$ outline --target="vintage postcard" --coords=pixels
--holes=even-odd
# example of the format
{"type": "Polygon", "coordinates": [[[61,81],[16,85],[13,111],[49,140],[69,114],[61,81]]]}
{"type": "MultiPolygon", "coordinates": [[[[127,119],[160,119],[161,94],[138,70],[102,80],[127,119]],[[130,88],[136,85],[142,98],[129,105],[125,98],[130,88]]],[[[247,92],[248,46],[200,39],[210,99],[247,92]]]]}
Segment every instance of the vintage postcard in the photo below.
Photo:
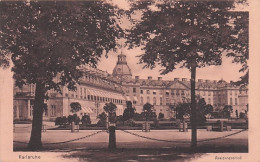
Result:
{"type": "Polygon", "coordinates": [[[164,0],[135,1],[131,0],[108,0],[106,1],[0,1],[0,129],[0,161],[98,161],[256,161],[260,161],[259,151],[259,92],[260,72],[258,51],[259,31],[259,12],[257,8],[260,4],[259,0],[180,0],[176,1],[164,0]]]}

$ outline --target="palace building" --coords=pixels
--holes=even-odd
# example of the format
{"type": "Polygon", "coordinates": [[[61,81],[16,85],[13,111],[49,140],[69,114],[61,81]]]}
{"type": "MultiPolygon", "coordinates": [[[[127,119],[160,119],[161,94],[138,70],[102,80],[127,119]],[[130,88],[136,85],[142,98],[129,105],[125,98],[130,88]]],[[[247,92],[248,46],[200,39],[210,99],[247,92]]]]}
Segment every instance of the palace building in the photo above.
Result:
{"type": "MultiPolygon", "coordinates": [[[[62,90],[62,94],[52,90],[48,92],[49,100],[46,101],[49,110],[44,113],[44,119],[47,120],[55,119],[56,117],[67,116],[71,114],[70,109],[70,103],[75,102],[80,102],[82,109],[79,113],[79,115],[89,114],[92,121],[97,121],[97,115],[103,112],[104,103],[113,102],[117,107],[116,115],[122,115],[126,106],[126,101],[131,101],[136,109],[136,112],[141,113],[144,103],[149,103],[153,105],[157,115],[162,112],[165,118],[169,118],[174,117],[174,112],[170,109],[170,105],[176,105],[182,102],[186,102],[190,100],[190,81],[186,78],[175,78],[172,80],[164,80],[160,77],[154,79],[150,76],[146,79],[142,79],[138,76],[133,77],[131,70],[127,63],[126,55],[121,52],[118,56],[118,60],[112,74],[110,74],[101,70],[88,67],[81,68],[84,72],[76,91],[70,91],[64,86],[62,90]]],[[[212,105],[216,109],[220,109],[227,105],[232,105],[233,109],[233,113],[232,116],[235,116],[235,111],[242,112],[247,111],[248,101],[247,87],[242,87],[236,86],[223,80],[205,80],[199,79],[196,83],[196,94],[205,99],[206,103],[212,105]]],[[[14,119],[32,119],[33,104],[34,98],[35,85],[28,85],[21,88],[14,87],[14,119]]]]}

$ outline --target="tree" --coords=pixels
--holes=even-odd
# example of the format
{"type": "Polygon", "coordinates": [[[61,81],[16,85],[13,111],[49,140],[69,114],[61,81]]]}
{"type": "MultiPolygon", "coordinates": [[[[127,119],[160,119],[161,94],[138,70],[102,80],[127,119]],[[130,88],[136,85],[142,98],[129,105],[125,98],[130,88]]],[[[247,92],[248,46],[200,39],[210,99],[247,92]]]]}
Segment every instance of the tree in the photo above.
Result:
{"type": "Polygon", "coordinates": [[[183,121],[185,116],[190,117],[191,109],[190,103],[179,103],[176,107],[176,119],[181,119],[179,120],[183,121]]]}
{"type": "Polygon", "coordinates": [[[106,103],[104,107],[103,106],[104,111],[108,114],[108,121],[111,122],[115,123],[116,121],[116,111],[117,107],[114,103],[110,102],[111,103],[106,103]]]}
{"type": "Polygon", "coordinates": [[[86,126],[91,124],[91,120],[89,115],[84,115],[81,120],[83,125],[85,125],[86,126]]]}
{"type": "Polygon", "coordinates": [[[76,102],[72,102],[70,105],[71,109],[70,111],[73,113],[75,113],[81,110],[82,109],[80,103],[76,102]]]}
{"type": "Polygon", "coordinates": [[[211,115],[213,112],[213,106],[209,104],[206,104],[205,100],[206,99],[203,98],[199,99],[198,106],[198,110],[203,113],[201,114],[204,116],[211,115]]]}
{"type": "Polygon", "coordinates": [[[235,12],[237,13],[233,14],[234,20],[234,24],[235,24],[232,31],[232,36],[230,42],[229,40],[230,52],[226,55],[229,57],[234,57],[233,62],[242,64],[242,68],[238,71],[242,72],[245,72],[245,74],[239,78],[241,79],[233,83],[237,85],[248,85],[249,71],[247,63],[247,62],[249,58],[249,13],[247,12],[235,12]]]}
{"type": "Polygon", "coordinates": [[[155,117],[156,119],[156,115],[153,111],[153,105],[149,104],[151,103],[147,103],[143,105],[143,112],[142,113],[144,114],[146,121],[150,120],[150,119],[155,117]]]}
{"type": "Polygon", "coordinates": [[[236,115],[237,120],[239,116],[238,114],[238,110],[235,111],[236,115]]]}
{"type": "Polygon", "coordinates": [[[153,68],[158,64],[164,68],[161,72],[161,74],[166,74],[176,69],[177,65],[188,68],[191,73],[191,114],[192,136],[191,145],[193,148],[197,146],[196,115],[195,83],[196,75],[196,69],[199,68],[212,65],[220,65],[222,53],[226,49],[231,49],[230,41],[232,25],[236,25],[229,20],[233,19],[232,14],[229,10],[234,7],[235,1],[223,1],[219,2],[213,1],[136,1],[131,4],[133,13],[137,11],[141,14],[141,21],[132,21],[136,24],[129,30],[127,37],[127,42],[130,48],[144,46],[143,49],[144,53],[140,55],[140,63],[145,63],[144,68],[153,68]]]}
{"type": "Polygon", "coordinates": [[[126,101],[127,107],[124,111],[123,116],[123,120],[126,121],[133,118],[133,117],[135,113],[135,108],[132,107],[132,102],[131,101],[127,101],[127,103],[126,101]]]}
{"type": "Polygon", "coordinates": [[[229,118],[231,117],[231,113],[233,112],[233,107],[230,105],[225,105],[223,109],[223,113],[224,117],[229,118]]]}
{"type": "Polygon", "coordinates": [[[61,87],[66,86],[71,90],[76,90],[76,85],[84,72],[79,68],[83,65],[89,65],[95,67],[102,54],[116,48],[116,39],[120,38],[122,30],[116,20],[120,15],[120,10],[110,4],[103,1],[67,2],[29,1],[22,1],[10,2],[0,2],[1,12],[0,19],[1,57],[7,53],[11,55],[13,66],[14,78],[17,86],[21,87],[26,84],[36,84],[32,128],[30,140],[28,146],[29,150],[37,150],[42,148],[41,136],[42,118],[44,104],[44,100],[47,99],[46,92],[52,89],[61,92],[61,87]]]}
{"type": "Polygon", "coordinates": [[[99,126],[105,126],[106,124],[107,114],[104,112],[102,112],[102,113],[98,115],[99,120],[97,124],[99,126]]]}

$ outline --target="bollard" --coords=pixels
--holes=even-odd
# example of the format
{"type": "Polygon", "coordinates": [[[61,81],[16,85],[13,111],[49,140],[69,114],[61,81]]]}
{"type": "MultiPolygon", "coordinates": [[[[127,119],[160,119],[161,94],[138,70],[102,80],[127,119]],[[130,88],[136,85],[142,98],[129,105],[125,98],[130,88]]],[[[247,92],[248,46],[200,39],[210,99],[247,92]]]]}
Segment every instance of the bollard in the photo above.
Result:
{"type": "Polygon", "coordinates": [[[187,124],[184,120],[183,123],[183,132],[187,132],[187,124]]]}
{"type": "Polygon", "coordinates": [[[220,121],[220,132],[223,132],[223,128],[224,130],[223,125],[223,121],[220,121]]]}
{"type": "Polygon", "coordinates": [[[184,128],[183,124],[184,123],[179,123],[179,132],[183,131],[183,126],[184,128]]]}
{"type": "Polygon", "coordinates": [[[72,122],[71,127],[71,132],[75,132],[75,122],[72,122]]]}
{"type": "Polygon", "coordinates": [[[150,128],[149,129],[149,124],[146,120],[145,125],[145,132],[148,132],[150,128]]]}
{"type": "Polygon", "coordinates": [[[116,128],[114,122],[112,125],[112,122],[109,126],[109,149],[112,150],[116,149],[116,137],[115,130],[116,128]]]}

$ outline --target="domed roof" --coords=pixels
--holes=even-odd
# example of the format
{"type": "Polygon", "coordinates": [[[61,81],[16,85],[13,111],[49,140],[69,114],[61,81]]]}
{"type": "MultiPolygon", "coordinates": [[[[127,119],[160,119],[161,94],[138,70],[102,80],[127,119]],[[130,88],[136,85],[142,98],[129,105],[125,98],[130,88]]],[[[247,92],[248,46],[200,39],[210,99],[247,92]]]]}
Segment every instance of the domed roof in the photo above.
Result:
{"type": "Polygon", "coordinates": [[[113,76],[120,75],[128,75],[132,76],[131,70],[127,64],[117,64],[114,69],[112,74],[113,76]]]}
{"type": "Polygon", "coordinates": [[[132,76],[131,70],[127,64],[126,57],[127,56],[121,53],[122,54],[118,55],[118,59],[117,64],[114,69],[112,74],[114,77],[125,78],[131,78],[132,76]]]}

